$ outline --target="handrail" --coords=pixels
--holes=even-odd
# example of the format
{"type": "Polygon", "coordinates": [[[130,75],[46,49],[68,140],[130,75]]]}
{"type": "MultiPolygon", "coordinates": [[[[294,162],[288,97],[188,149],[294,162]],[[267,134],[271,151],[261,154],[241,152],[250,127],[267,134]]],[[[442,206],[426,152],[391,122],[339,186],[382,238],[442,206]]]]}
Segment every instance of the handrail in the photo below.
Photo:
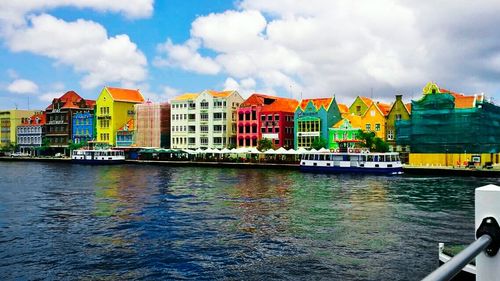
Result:
{"type": "Polygon", "coordinates": [[[490,235],[484,234],[454,257],[450,260],[438,268],[421,281],[448,281],[461,271],[467,264],[490,245],[493,239],[490,235]]]}

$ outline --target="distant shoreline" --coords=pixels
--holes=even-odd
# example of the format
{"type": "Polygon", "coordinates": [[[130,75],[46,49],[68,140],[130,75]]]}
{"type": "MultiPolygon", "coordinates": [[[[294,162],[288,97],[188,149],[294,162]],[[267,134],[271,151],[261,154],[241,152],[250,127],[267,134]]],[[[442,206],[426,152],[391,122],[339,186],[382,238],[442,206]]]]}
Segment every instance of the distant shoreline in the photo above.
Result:
{"type": "MultiPolygon", "coordinates": [[[[210,162],[188,161],[170,161],[148,160],[126,160],[125,164],[144,165],[158,165],[184,167],[188,166],[193,167],[206,167],[229,168],[241,168],[264,169],[272,169],[299,170],[299,164],[276,163],[232,162],[210,162]]],[[[435,167],[413,166],[404,166],[403,170],[405,174],[414,175],[450,176],[483,177],[500,177],[500,169],[474,169],[447,167],[435,167]]],[[[0,161],[9,162],[32,162],[71,163],[71,158],[28,157],[19,157],[15,158],[9,157],[0,157],[0,161]]]]}

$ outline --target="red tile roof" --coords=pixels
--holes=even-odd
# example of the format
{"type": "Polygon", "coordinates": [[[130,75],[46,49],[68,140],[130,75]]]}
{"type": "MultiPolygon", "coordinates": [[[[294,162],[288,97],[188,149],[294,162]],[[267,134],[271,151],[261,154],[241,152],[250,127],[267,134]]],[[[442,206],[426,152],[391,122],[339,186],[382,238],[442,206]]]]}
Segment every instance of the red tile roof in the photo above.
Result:
{"type": "Polygon", "coordinates": [[[476,97],[474,96],[468,96],[458,93],[451,91],[446,89],[440,88],[440,92],[443,93],[448,93],[452,95],[455,99],[455,108],[471,108],[475,107],[475,103],[476,97]]]}
{"type": "Polygon", "coordinates": [[[373,105],[373,100],[367,97],[359,97],[366,105],[367,107],[371,106],[372,103],[373,105]]]}
{"type": "Polygon", "coordinates": [[[275,99],[278,97],[274,96],[271,96],[263,94],[255,93],[254,93],[242,103],[241,103],[240,107],[243,107],[264,105],[264,99],[267,98],[271,99],[275,99]]]}
{"type": "Polygon", "coordinates": [[[411,103],[407,103],[406,105],[405,103],[405,106],[409,113],[411,114],[412,106],[412,104],[411,103]]]}
{"type": "Polygon", "coordinates": [[[83,100],[84,100],[87,107],[88,108],[92,108],[96,105],[94,100],[85,100],[74,91],[68,91],[60,97],[58,98],[54,98],[52,102],[46,109],[47,110],[52,110],[53,106],[54,103],[58,103],[59,102],[63,103],[61,109],[67,109],[72,108],[77,109],[81,107],[77,104],[79,103],[83,100]]]}
{"type": "Polygon", "coordinates": [[[349,107],[347,105],[340,103],[338,103],[339,110],[341,114],[344,114],[349,112],[349,107]]]}
{"type": "Polygon", "coordinates": [[[18,126],[24,126],[41,125],[45,125],[46,121],[46,114],[44,113],[37,113],[28,118],[21,124],[18,126]],[[39,118],[39,124],[35,123],[36,118],[39,118]],[[29,123],[28,120],[32,120],[32,123],[29,123]]]}
{"type": "Polygon", "coordinates": [[[376,105],[385,117],[386,116],[389,114],[391,107],[391,105],[389,104],[378,102],[374,105],[376,105]]]}
{"type": "Polygon", "coordinates": [[[131,102],[136,103],[140,103],[144,102],[144,98],[141,93],[137,90],[127,89],[120,88],[106,87],[107,90],[115,101],[131,102]]]}
{"type": "Polygon", "coordinates": [[[333,98],[317,98],[315,99],[305,99],[301,101],[300,106],[302,109],[303,110],[304,110],[309,102],[310,101],[312,101],[313,104],[318,111],[322,105],[327,111],[333,100],[333,98]]]}
{"type": "Polygon", "coordinates": [[[261,112],[283,112],[294,113],[299,103],[297,100],[293,99],[286,98],[276,97],[276,100],[272,103],[268,105],[264,105],[262,108],[261,112]]]}
{"type": "Polygon", "coordinates": [[[133,131],[134,129],[134,119],[130,119],[128,122],[118,129],[118,131],[123,131],[126,125],[127,127],[128,125],[128,130],[126,131],[133,131]]]}

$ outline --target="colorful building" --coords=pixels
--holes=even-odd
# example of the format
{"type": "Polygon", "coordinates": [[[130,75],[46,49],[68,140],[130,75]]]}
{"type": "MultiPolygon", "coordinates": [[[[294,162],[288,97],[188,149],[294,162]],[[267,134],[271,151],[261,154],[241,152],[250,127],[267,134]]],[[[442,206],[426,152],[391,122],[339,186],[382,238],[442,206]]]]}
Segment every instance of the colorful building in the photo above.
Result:
{"type": "Polygon", "coordinates": [[[45,132],[45,128],[46,116],[44,112],[37,112],[32,117],[26,118],[22,124],[17,127],[17,143],[19,147],[20,152],[35,156],[39,154],[38,148],[42,146],[43,139],[45,132]]]}
{"type": "Polygon", "coordinates": [[[411,104],[405,104],[402,99],[402,95],[396,95],[395,101],[392,105],[386,117],[386,136],[385,138],[389,146],[389,151],[396,151],[401,153],[399,154],[407,154],[409,151],[409,146],[404,146],[396,145],[396,132],[395,125],[397,121],[408,120],[410,119],[411,111],[411,104]]]}
{"type": "Polygon", "coordinates": [[[237,91],[224,91],[220,92],[210,90],[206,90],[198,94],[189,93],[174,98],[171,102],[171,147],[180,149],[215,148],[222,148],[230,146],[236,146],[236,137],[237,109],[244,100],[237,91]]]}
{"type": "Polygon", "coordinates": [[[283,147],[292,148],[294,136],[293,131],[294,122],[293,118],[298,101],[291,99],[265,95],[255,93],[242,103],[238,109],[238,129],[237,133],[238,147],[257,147],[258,141],[264,138],[271,140],[276,148],[283,147]]]}
{"type": "Polygon", "coordinates": [[[170,113],[170,103],[153,103],[148,101],[144,103],[135,105],[135,145],[141,147],[162,147],[162,134],[165,135],[164,139],[168,136],[170,139],[170,127],[166,128],[162,128],[162,120],[170,120],[170,115],[165,115],[165,113],[170,113]]]}
{"type": "Polygon", "coordinates": [[[365,114],[368,109],[373,103],[372,99],[366,97],[362,97],[358,96],[356,98],[349,108],[349,113],[355,115],[362,116],[365,114]]]}
{"type": "Polygon", "coordinates": [[[386,116],[388,115],[391,105],[379,102],[373,102],[368,108],[365,113],[361,117],[361,122],[363,126],[363,130],[367,132],[374,132],[376,136],[382,139],[386,140],[386,116]]]}
{"type": "Polygon", "coordinates": [[[116,138],[114,144],[115,142],[116,147],[129,147],[133,145],[134,143],[135,128],[134,127],[134,119],[131,119],[121,127],[116,130],[116,138]]]}
{"type": "Polygon", "coordinates": [[[72,138],[73,130],[73,115],[83,112],[92,112],[96,101],[84,99],[75,92],[73,91],[67,91],[65,94],[58,98],[54,98],[51,103],[46,109],[46,133],[45,137],[48,139],[50,147],[52,148],[53,152],[61,152],[66,151],[72,138]]]}
{"type": "Polygon", "coordinates": [[[492,103],[487,101],[482,94],[474,95],[464,95],[440,88],[435,83],[428,83],[424,89],[422,98],[412,101],[410,120],[396,121],[396,144],[401,145],[409,145],[411,149],[409,160],[409,165],[465,166],[470,161],[483,165],[487,162],[494,164],[499,163],[500,141],[500,108],[492,103]]]}
{"type": "Polygon", "coordinates": [[[356,144],[361,141],[358,138],[358,134],[362,127],[362,121],[360,116],[352,114],[344,114],[342,119],[331,127],[329,130],[329,148],[333,150],[338,150],[344,152],[349,148],[354,148],[356,144]]]}
{"type": "Polygon", "coordinates": [[[117,131],[125,125],[131,119],[133,119],[135,114],[134,109],[135,104],[143,103],[144,99],[141,93],[137,90],[109,87],[104,87],[99,96],[96,102],[96,108],[95,112],[96,120],[96,133],[95,137],[97,141],[107,143],[112,146],[116,146],[116,141],[117,131]]]}
{"type": "Polygon", "coordinates": [[[302,148],[310,148],[314,141],[318,139],[322,139],[326,142],[328,142],[328,129],[341,120],[341,115],[337,104],[335,98],[319,98],[315,99],[305,99],[301,101],[294,114],[294,141],[295,149],[302,148]]]}
{"type": "Polygon", "coordinates": [[[85,143],[94,139],[94,109],[74,113],[72,120],[72,141],[76,144],[85,143]]]}
{"type": "Polygon", "coordinates": [[[35,111],[31,110],[20,110],[14,109],[16,110],[6,110],[0,111],[0,147],[4,147],[14,143],[17,141],[16,132],[16,128],[20,125],[28,118],[35,114],[35,111]]]}

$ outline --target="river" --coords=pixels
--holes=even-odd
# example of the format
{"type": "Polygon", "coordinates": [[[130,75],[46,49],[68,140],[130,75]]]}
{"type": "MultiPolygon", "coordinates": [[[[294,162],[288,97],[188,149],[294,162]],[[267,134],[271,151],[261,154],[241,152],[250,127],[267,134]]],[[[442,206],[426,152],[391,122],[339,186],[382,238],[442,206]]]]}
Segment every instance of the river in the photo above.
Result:
{"type": "Polygon", "coordinates": [[[0,280],[7,280],[266,280],[419,280],[437,266],[437,242],[470,243],[474,238],[474,188],[487,184],[500,184],[498,179],[437,177],[337,175],[304,174],[296,171],[158,166],[147,165],[97,166],[71,165],[59,163],[0,162],[0,280]]]}

